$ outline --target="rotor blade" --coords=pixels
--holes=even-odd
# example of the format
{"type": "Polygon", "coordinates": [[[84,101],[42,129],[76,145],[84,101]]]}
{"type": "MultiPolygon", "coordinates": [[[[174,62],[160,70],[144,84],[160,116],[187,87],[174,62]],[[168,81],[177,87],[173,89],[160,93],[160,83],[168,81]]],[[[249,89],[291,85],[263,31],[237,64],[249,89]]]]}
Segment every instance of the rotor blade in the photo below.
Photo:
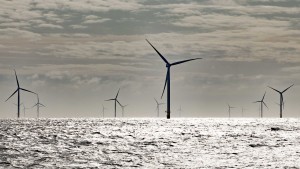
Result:
{"type": "Polygon", "coordinates": [[[47,107],[41,103],[38,104],[44,107],[47,107]]]}
{"type": "Polygon", "coordinates": [[[268,107],[265,102],[261,102],[267,107],[268,109],[268,107]]]}
{"type": "Polygon", "coordinates": [[[20,89],[31,93],[36,94],[35,92],[30,91],[26,89],[20,88],[20,89]]]}
{"type": "Polygon", "coordinates": [[[185,60],[172,63],[171,66],[183,63],[194,60],[201,59],[203,58],[195,58],[193,59],[189,59],[185,60]]]}
{"type": "Polygon", "coordinates": [[[292,85],[284,90],[282,93],[283,93],[293,86],[295,84],[292,85]]]}
{"type": "Polygon", "coordinates": [[[165,81],[164,88],[162,93],[161,98],[163,97],[164,93],[167,83],[168,79],[169,69],[168,69],[165,81]]]}
{"type": "Polygon", "coordinates": [[[117,100],[116,100],[121,107],[123,107],[123,105],[117,100]]]}
{"type": "Polygon", "coordinates": [[[33,106],[32,107],[32,108],[38,105],[37,103],[33,106]]]}
{"type": "Polygon", "coordinates": [[[107,101],[111,101],[116,99],[107,99],[109,100],[104,100],[107,101]]]}
{"type": "Polygon", "coordinates": [[[120,89],[120,87],[115,98],[116,99],[117,99],[120,89]]]}
{"type": "Polygon", "coordinates": [[[11,98],[18,90],[18,88],[9,98],[5,100],[5,102],[11,98]]]}
{"type": "Polygon", "coordinates": [[[165,58],[153,45],[146,39],[146,40],[152,47],[157,53],[164,61],[165,63],[169,65],[169,63],[165,58]]]}
{"type": "Polygon", "coordinates": [[[157,100],[154,98],[154,100],[155,100],[157,104],[159,104],[157,100]]]}
{"type": "Polygon", "coordinates": [[[266,90],[262,99],[263,102],[264,99],[266,94],[266,90]]]}
{"type": "Polygon", "coordinates": [[[258,103],[262,101],[256,101],[252,103],[258,103]]]}
{"type": "Polygon", "coordinates": [[[19,84],[18,79],[15,68],[14,70],[16,79],[18,88],[19,88],[19,84]]]}
{"type": "Polygon", "coordinates": [[[269,86],[268,87],[274,90],[279,93],[282,93],[276,89],[273,88],[269,86]]]}

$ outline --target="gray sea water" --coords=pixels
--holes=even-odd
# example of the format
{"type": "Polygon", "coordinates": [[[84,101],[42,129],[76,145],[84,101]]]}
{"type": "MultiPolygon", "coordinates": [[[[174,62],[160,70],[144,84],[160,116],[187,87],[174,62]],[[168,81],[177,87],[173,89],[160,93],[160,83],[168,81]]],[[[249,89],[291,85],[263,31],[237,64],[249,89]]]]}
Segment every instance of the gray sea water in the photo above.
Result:
{"type": "Polygon", "coordinates": [[[198,119],[94,119],[22,119],[18,120],[6,119],[0,120],[0,168],[277,168],[300,168],[300,119],[203,119],[198,119]]]}

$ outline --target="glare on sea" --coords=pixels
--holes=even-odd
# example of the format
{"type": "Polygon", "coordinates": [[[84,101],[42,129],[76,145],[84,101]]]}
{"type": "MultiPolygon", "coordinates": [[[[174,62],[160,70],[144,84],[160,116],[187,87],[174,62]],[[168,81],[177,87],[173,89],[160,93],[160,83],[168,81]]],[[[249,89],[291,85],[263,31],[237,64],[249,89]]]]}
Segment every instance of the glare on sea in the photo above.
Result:
{"type": "Polygon", "coordinates": [[[0,134],[0,168],[43,168],[47,167],[72,168],[168,168],[242,168],[287,168],[300,167],[300,119],[234,119],[222,118],[214,119],[200,118],[194,119],[190,118],[170,119],[125,119],[107,119],[40,119],[0,120],[1,127],[0,134]]]}

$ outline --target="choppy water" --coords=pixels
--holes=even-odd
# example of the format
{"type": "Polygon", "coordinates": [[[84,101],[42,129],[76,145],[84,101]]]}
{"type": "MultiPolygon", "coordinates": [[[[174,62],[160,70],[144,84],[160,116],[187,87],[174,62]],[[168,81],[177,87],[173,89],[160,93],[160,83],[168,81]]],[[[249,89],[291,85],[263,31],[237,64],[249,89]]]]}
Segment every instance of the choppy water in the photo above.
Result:
{"type": "Polygon", "coordinates": [[[300,167],[300,119],[179,119],[162,119],[43,119],[39,120],[29,119],[21,120],[0,120],[0,168],[231,168],[285,168],[300,167]]]}

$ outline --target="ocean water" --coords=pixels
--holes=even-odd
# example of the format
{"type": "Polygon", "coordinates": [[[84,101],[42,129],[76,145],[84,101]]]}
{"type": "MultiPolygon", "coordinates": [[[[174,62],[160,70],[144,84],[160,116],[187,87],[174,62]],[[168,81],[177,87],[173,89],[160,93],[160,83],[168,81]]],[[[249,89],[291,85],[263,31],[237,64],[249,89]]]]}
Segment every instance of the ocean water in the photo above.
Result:
{"type": "Polygon", "coordinates": [[[229,119],[225,118],[213,119],[200,118],[194,119],[143,119],[25,119],[0,119],[0,168],[277,168],[300,168],[300,119],[229,119]]]}

